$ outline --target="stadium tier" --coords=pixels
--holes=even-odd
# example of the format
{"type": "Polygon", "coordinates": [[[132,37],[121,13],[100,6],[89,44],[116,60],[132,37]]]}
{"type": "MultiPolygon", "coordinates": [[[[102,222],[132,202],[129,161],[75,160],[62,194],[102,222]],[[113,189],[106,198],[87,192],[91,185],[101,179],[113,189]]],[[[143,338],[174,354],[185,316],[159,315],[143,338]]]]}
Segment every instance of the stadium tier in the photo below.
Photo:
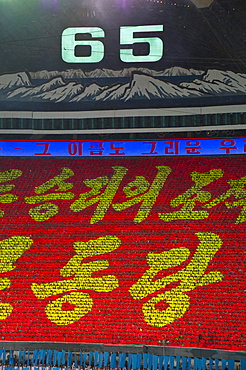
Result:
{"type": "Polygon", "coordinates": [[[1,236],[0,244],[1,270],[0,337],[2,341],[84,343],[124,345],[144,345],[203,348],[245,351],[245,225],[246,219],[245,160],[243,156],[217,157],[164,158],[72,158],[1,158],[0,188],[1,236]]]}

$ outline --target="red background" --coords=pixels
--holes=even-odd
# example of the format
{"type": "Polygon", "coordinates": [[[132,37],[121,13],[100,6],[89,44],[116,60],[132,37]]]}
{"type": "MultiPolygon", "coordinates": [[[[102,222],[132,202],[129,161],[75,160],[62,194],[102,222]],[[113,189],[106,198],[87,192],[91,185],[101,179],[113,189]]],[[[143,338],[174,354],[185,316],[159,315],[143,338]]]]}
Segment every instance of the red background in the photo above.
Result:
{"type": "MultiPolygon", "coordinates": [[[[1,171],[16,169],[23,171],[21,178],[7,182],[16,185],[11,193],[18,195],[18,200],[11,204],[0,204],[0,209],[6,212],[1,219],[1,240],[16,235],[32,237],[34,244],[15,262],[15,270],[0,275],[11,279],[11,287],[0,292],[0,301],[10,303],[14,308],[10,317],[0,322],[0,340],[13,341],[33,341],[143,344],[179,346],[245,350],[245,223],[235,224],[241,208],[227,209],[223,203],[209,210],[210,217],[203,220],[181,220],[165,222],[158,218],[158,212],[174,212],[182,207],[171,208],[170,201],[194,185],[190,177],[192,171],[204,172],[219,168],[224,171],[224,176],[203,189],[211,192],[212,199],[230,188],[227,181],[245,176],[245,158],[240,156],[234,157],[165,159],[159,158],[62,159],[48,158],[15,158],[1,159],[1,171]],[[206,272],[217,270],[223,273],[224,279],[220,282],[197,288],[189,293],[190,299],[190,307],[183,317],[162,328],[152,327],[146,324],[143,318],[142,304],[155,294],[141,300],[133,300],[128,290],[147,269],[146,257],[148,252],[160,252],[176,247],[187,247],[191,252],[188,262],[182,263],[181,268],[187,265],[199,243],[195,232],[210,232],[218,234],[223,241],[223,245],[209,264],[206,272]],[[148,218],[137,225],[133,221],[141,204],[135,205],[119,213],[110,207],[103,220],[94,224],[89,223],[97,204],[76,213],[70,210],[71,200],[57,201],[52,202],[59,205],[59,214],[44,222],[33,221],[28,213],[32,205],[25,204],[24,197],[35,195],[34,188],[60,173],[63,166],[73,170],[75,175],[65,181],[74,183],[72,190],[77,200],[79,194],[91,190],[83,184],[83,180],[104,176],[112,177],[113,171],[112,166],[125,166],[128,170],[117,192],[113,203],[126,201],[122,188],[137,176],[144,176],[151,184],[157,172],[155,166],[169,166],[172,170],[166,181],[148,218]],[[67,326],[59,326],[46,319],[45,308],[50,299],[37,299],[30,288],[33,281],[40,284],[62,280],[59,271],[74,254],[73,245],[74,241],[86,241],[106,235],[117,236],[122,242],[118,249],[108,254],[101,256],[99,260],[108,260],[110,265],[107,271],[95,273],[93,277],[108,274],[116,275],[120,287],[109,293],[100,293],[89,291],[94,303],[92,311],[75,323],[67,326]]],[[[180,269],[179,265],[159,275],[164,276],[180,269]]],[[[165,303],[157,305],[159,309],[165,309],[165,303]]],[[[86,262],[99,259],[99,257],[90,257],[86,262]]],[[[202,209],[199,203],[195,210],[202,209]]],[[[53,187],[47,193],[55,192],[53,187]]]]}

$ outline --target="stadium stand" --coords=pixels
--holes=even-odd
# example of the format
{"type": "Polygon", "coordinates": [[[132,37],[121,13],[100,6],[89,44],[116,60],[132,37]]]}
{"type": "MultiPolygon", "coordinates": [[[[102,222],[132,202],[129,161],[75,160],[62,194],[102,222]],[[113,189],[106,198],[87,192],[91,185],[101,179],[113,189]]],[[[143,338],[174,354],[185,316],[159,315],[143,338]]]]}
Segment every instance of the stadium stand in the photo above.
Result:
{"type": "Polygon", "coordinates": [[[246,140],[246,63],[246,6],[244,0],[52,0],[0,1],[1,17],[0,98],[0,370],[246,370],[245,332],[246,292],[245,266],[246,180],[245,168],[246,140]]]}
{"type": "Polygon", "coordinates": [[[84,353],[81,351],[77,353],[62,351],[43,350],[25,351],[19,351],[18,356],[12,351],[0,350],[0,355],[2,363],[10,365],[7,369],[12,370],[18,367],[16,366],[29,370],[31,365],[32,366],[37,369],[47,365],[60,368],[113,368],[132,369],[134,370],[142,368],[157,370],[158,369],[196,369],[226,369],[230,370],[244,368],[245,364],[245,359],[241,359],[240,362],[233,359],[225,360],[200,358],[196,357],[195,358],[180,356],[160,356],[144,353],[133,354],[129,353],[114,353],[94,351],[88,353],[84,353]]]}

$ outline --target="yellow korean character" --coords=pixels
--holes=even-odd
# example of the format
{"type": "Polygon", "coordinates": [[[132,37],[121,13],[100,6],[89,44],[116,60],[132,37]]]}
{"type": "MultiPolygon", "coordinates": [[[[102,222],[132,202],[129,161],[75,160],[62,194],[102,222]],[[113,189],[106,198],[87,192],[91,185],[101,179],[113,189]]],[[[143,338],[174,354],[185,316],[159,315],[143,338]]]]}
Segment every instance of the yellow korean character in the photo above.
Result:
{"type": "Polygon", "coordinates": [[[94,204],[98,203],[95,211],[90,221],[91,224],[97,223],[103,219],[112,202],[112,201],[125,174],[127,173],[128,169],[124,167],[118,166],[113,167],[114,172],[111,178],[105,176],[94,179],[87,179],[83,181],[85,185],[93,189],[85,193],[80,194],[79,199],[75,200],[70,207],[71,211],[78,212],[94,204]]]}
{"type": "Polygon", "coordinates": [[[80,290],[93,290],[99,292],[109,292],[115,289],[119,286],[117,278],[113,275],[104,275],[100,277],[92,277],[93,273],[107,269],[110,263],[106,260],[99,260],[80,264],[86,258],[101,255],[112,252],[120,246],[121,242],[116,236],[106,236],[84,242],[79,241],[74,243],[74,249],[76,253],[60,271],[61,276],[66,277],[74,277],[69,279],[43,284],[39,284],[33,283],[31,287],[35,296],[39,299],[44,299],[58,294],[71,292],[71,293],[55,300],[46,306],[46,314],[50,321],[58,325],[66,325],[71,324],[83,317],[92,309],[93,301],[89,294],[81,292],[80,290]],[[63,310],[62,306],[66,301],[76,306],[71,310],[63,310]]]}
{"type": "MultiPolygon", "coordinates": [[[[7,239],[0,241],[0,273],[5,273],[13,270],[17,267],[13,263],[23,255],[25,251],[29,249],[33,243],[33,241],[31,238],[23,236],[14,236],[7,239]]],[[[0,303],[0,320],[5,320],[11,313],[13,309],[13,306],[7,303],[0,303]]],[[[7,278],[0,278],[0,290],[5,290],[11,286],[11,280],[7,278]]]]}
{"type": "Polygon", "coordinates": [[[225,202],[226,208],[230,209],[238,207],[242,207],[242,209],[238,217],[237,216],[236,224],[241,223],[246,221],[246,188],[245,190],[246,182],[246,176],[242,177],[243,178],[232,180],[232,179],[228,181],[228,185],[229,184],[231,188],[229,189],[224,193],[207,204],[202,207],[205,208],[209,209],[223,202],[232,196],[240,200],[229,202],[225,202]]]}
{"type": "Polygon", "coordinates": [[[196,202],[204,203],[208,201],[211,197],[211,193],[207,191],[201,191],[202,188],[217,180],[223,176],[223,171],[220,169],[214,169],[204,173],[200,173],[195,171],[191,173],[192,181],[196,183],[189,189],[180,195],[173,199],[169,204],[173,207],[177,207],[182,204],[184,204],[180,210],[174,212],[160,213],[158,214],[161,220],[166,221],[172,221],[182,219],[188,219],[197,220],[204,219],[209,217],[209,213],[203,210],[199,211],[194,211],[195,205],[196,207],[196,202]]]}
{"type": "MultiPolygon", "coordinates": [[[[10,181],[18,178],[22,175],[22,171],[16,169],[13,169],[2,172],[0,172],[0,189],[0,193],[3,193],[11,191],[15,186],[14,184],[1,185],[2,184],[8,181],[10,181]]],[[[12,203],[14,202],[19,198],[15,195],[11,194],[7,193],[8,194],[0,194],[0,203],[12,203]]],[[[4,217],[4,211],[0,210],[0,217],[4,217]]]]}
{"type": "Polygon", "coordinates": [[[139,223],[147,218],[152,208],[155,203],[160,192],[168,176],[171,172],[170,167],[164,166],[156,166],[157,174],[151,185],[144,176],[136,176],[135,180],[129,183],[123,188],[123,192],[124,192],[127,198],[132,198],[122,203],[113,204],[113,208],[117,211],[121,211],[126,209],[136,204],[141,203],[140,207],[137,214],[134,219],[134,223],[139,223]]]}
{"type": "Polygon", "coordinates": [[[160,253],[148,253],[147,257],[147,261],[149,268],[137,282],[131,287],[129,291],[134,300],[140,300],[158,291],[167,287],[172,283],[177,282],[177,286],[167,291],[158,294],[143,304],[142,309],[146,323],[152,326],[162,327],[169,324],[182,317],[188,309],[190,305],[190,299],[186,292],[190,292],[200,285],[200,287],[220,281],[224,278],[220,271],[211,271],[205,275],[205,270],[217,251],[221,248],[222,242],[219,236],[213,233],[195,233],[200,242],[194,255],[188,265],[184,268],[177,272],[160,279],[154,279],[159,272],[179,265],[188,259],[190,252],[186,247],[176,248],[160,253]],[[154,307],[161,301],[165,302],[170,306],[162,311],[154,307]]]}
{"type": "MultiPolygon", "coordinates": [[[[64,167],[59,175],[55,176],[39,186],[35,187],[34,191],[37,195],[35,196],[25,197],[25,202],[29,204],[36,204],[44,202],[48,200],[53,200],[51,201],[60,200],[69,200],[74,198],[74,193],[66,191],[73,188],[73,183],[63,181],[74,175],[74,173],[71,169],[64,167]],[[54,193],[50,193],[39,196],[55,186],[58,186],[54,193]]],[[[59,209],[57,205],[49,202],[38,206],[34,208],[30,209],[29,213],[30,217],[36,221],[42,222],[47,220],[54,216],[58,213],[59,209]]]]}

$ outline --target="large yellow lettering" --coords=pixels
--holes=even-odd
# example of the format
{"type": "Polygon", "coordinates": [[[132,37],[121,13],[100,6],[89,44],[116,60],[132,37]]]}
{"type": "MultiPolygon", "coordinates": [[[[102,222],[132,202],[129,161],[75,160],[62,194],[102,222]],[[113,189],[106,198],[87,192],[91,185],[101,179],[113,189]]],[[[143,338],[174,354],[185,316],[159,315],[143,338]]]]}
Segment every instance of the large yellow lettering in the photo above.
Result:
{"type": "Polygon", "coordinates": [[[147,256],[147,262],[150,267],[136,283],[132,285],[129,291],[133,299],[139,300],[144,298],[153,293],[166,288],[170,283],[179,282],[177,286],[168,291],[158,294],[142,305],[142,309],[145,321],[152,326],[162,327],[171,323],[177,319],[182,317],[188,309],[190,305],[190,301],[189,296],[185,293],[193,290],[197,287],[206,285],[220,281],[224,278],[220,271],[214,271],[204,274],[209,263],[215,254],[222,246],[222,242],[219,236],[213,233],[195,233],[200,242],[194,255],[188,265],[177,273],[153,281],[154,277],[162,270],[177,266],[186,261],[190,253],[188,249],[183,247],[173,249],[159,253],[149,253],[147,256]],[[155,307],[160,301],[164,301],[169,305],[167,309],[162,311],[155,307]]]}

